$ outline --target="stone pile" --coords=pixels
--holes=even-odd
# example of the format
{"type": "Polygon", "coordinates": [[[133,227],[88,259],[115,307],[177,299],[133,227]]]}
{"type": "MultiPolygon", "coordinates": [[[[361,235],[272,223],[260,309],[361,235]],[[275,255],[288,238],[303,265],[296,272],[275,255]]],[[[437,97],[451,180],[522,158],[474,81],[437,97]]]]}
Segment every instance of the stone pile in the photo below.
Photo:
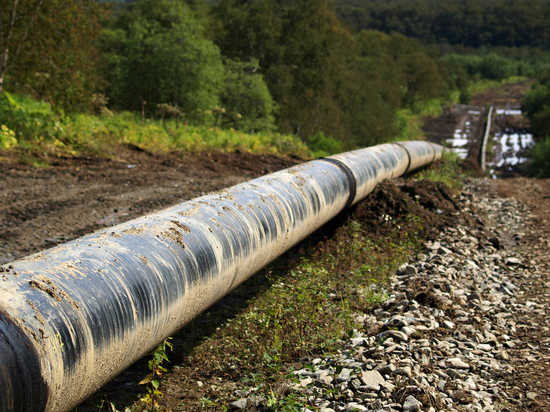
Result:
{"type": "MultiPolygon", "coordinates": [[[[518,336],[518,315],[545,313],[548,308],[538,303],[521,299],[523,292],[516,281],[534,275],[531,263],[516,253],[510,245],[524,235],[522,226],[529,213],[515,200],[496,198],[476,198],[471,192],[459,197],[460,206],[484,221],[484,236],[476,229],[459,225],[445,230],[436,241],[428,242],[426,251],[398,270],[388,300],[372,313],[356,314],[356,322],[363,325],[337,354],[317,359],[294,373],[297,379],[292,389],[301,393],[306,404],[311,406],[302,409],[325,412],[360,411],[401,411],[405,412],[453,410],[462,411],[509,411],[529,400],[548,401],[548,395],[528,390],[512,395],[502,377],[516,373],[509,352],[519,346],[525,347],[518,336]]],[[[541,326],[541,332],[548,333],[548,326],[541,326]]],[[[537,348],[532,348],[533,361],[537,348]]]]}

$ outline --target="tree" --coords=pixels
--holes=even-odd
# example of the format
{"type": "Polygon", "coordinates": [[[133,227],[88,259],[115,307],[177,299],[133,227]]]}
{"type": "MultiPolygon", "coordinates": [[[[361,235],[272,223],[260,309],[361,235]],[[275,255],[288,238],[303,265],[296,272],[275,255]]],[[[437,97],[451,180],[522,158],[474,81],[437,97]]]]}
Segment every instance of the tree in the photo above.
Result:
{"type": "Polygon", "coordinates": [[[276,105],[260,72],[257,60],[246,62],[228,59],[225,63],[226,73],[225,87],[221,95],[221,102],[223,110],[222,126],[229,127],[247,132],[272,131],[276,129],[274,114],[276,110],[276,105]]]}
{"type": "Polygon", "coordinates": [[[82,110],[90,107],[93,94],[102,84],[99,68],[99,56],[96,42],[102,32],[99,21],[105,14],[106,7],[92,0],[12,0],[0,0],[1,42],[0,61],[0,89],[8,84],[10,89],[30,94],[39,99],[44,99],[67,110],[82,110]]]}
{"type": "Polygon", "coordinates": [[[550,138],[550,70],[548,70],[537,83],[535,83],[527,94],[522,103],[522,108],[530,122],[532,132],[538,137],[542,138],[546,136],[550,138]]]}
{"type": "Polygon", "coordinates": [[[343,28],[330,3],[325,0],[306,0],[298,2],[290,1],[260,0],[252,2],[244,0],[222,0],[214,6],[214,15],[217,20],[215,39],[224,54],[230,58],[245,61],[252,59],[258,59],[262,73],[274,99],[279,106],[278,121],[280,132],[294,132],[306,139],[319,131],[323,131],[331,135],[341,137],[344,133],[340,123],[343,118],[336,99],[336,91],[343,53],[350,39],[349,33],[343,28]]]}
{"type": "Polygon", "coordinates": [[[44,0],[39,0],[34,2],[14,0],[0,0],[0,92],[4,91],[3,90],[5,78],[10,68],[17,64],[17,60],[30,35],[37,17],[44,0]]]}
{"type": "Polygon", "coordinates": [[[103,52],[108,64],[107,76],[109,83],[107,92],[114,106],[121,109],[142,110],[150,114],[154,112],[157,104],[165,103],[177,106],[182,109],[187,119],[191,121],[204,121],[213,119],[212,111],[219,106],[219,94],[223,86],[224,72],[221,55],[218,48],[204,36],[204,23],[190,6],[181,1],[157,0],[138,0],[126,11],[113,20],[104,32],[105,36],[102,45],[103,52]]]}

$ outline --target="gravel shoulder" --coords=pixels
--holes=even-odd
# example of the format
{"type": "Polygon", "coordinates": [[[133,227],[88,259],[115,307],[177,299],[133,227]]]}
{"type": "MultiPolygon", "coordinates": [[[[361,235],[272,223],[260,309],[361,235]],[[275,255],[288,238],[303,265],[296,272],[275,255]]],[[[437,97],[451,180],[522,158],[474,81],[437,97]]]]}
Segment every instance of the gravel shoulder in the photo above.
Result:
{"type": "MultiPolygon", "coordinates": [[[[470,217],[444,229],[432,240],[427,242],[425,250],[398,270],[387,301],[365,313],[355,313],[356,332],[337,353],[309,359],[294,371],[295,380],[288,383],[287,391],[298,394],[306,411],[338,412],[355,411],[547,411],[549,407],[550,332],[548,316],[550,293],[547,222],[537,214],[543,212],[550,181],[472,179],[455,202],[459,209],[456,213],[470,217]],[[515,190],[517,197],[503,197],[515,190]]],[[[265,400],[253,393],[239,393],[233,409],[265,411],[265,400]]]]}

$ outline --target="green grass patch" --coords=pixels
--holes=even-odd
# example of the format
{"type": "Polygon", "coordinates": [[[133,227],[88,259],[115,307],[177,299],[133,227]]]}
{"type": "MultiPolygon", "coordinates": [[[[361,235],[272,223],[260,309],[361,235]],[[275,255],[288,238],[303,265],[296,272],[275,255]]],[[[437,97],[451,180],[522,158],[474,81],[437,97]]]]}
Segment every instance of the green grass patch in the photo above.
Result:
{"type": "Polygon", "coordinates": [[[462,189],[464,185],[464,176],[461,170],[460,164],[461,160],[457,154],[446,150],[442,154],[442,159],[439,161],[431,164],[415,174],[415,178],[419,180],[430,180],[436,182],[444,182],[448,187],[453,195],[457,195],[462,189]]]}
{"type": "Polygon", "coordinates": [[[258,133],[246,133],[232,129],[190,125],[172,120],[166,121],[151,119],[143,119],[140,115],[128,112],[110,113],[100,116],[85,114],[66,115],[53,109],[48,103],[35,101],[23,96],[16,96],[5,93],[0,99],[0,149],[18,151],[22,160],[36,157],[36,153],[46,156],[78,156],[84,154],[90,154],[103,157],[116,158],[118,147],[124,144],[132,144],[151,152],[162,154],[172,152],[200,152],[219,151],[228,152],[239,150],[255,153],[267,153],[296,156],[305,159],[311,158],[312,154],[306,145],[296,136],[268,132],[258,133]]]}
{"type": "Polygon", "coordinates": [[[513,84],[528,80],[530,80],[526,77],[520,76],[513,76],[503,80],[494,80],[484,79],[471,83],[468,88],[468,92],[470,96],[474,96],[480,94],[489,90],[497,88],[504,84],[513,84]]]}
{"type": "Polygon", "coordinates": [[[154,153],[185,152],[206,152],[215,150],[225,152],[230,152],[238,149],[254,153],[269,153],[283,155],[292,155],[304,158],[309,158],[310,154],[306,145],[293,135],[283,135],[275,133],[264,133],[250,134],[230,129],[226,130],[215,127],[194,126],[178,124],[174,121],[163,122],[149,119],[142,120],[138,115],[126,112],[107,117],[99,117],[81,114],[73,117],[67,125],[66,132],[68,144],[80,150],[91,150],[97,153],[106,153],[111,156],[116,156],[116,146],[120,144],[132,144],[154,153]]]}
{"type": "Polygon", "coordinates": [[[422,140],[424,136],[423,128],[423,119],[437,117],[443,114],[443,108],[444,100],[439,98],[436,98],[428,100],[418,100],[413,103],[412,108],[401,108],[396,110],[394,118],[395,123],[398,134],[390,141],[417,140],[422,140]]]}

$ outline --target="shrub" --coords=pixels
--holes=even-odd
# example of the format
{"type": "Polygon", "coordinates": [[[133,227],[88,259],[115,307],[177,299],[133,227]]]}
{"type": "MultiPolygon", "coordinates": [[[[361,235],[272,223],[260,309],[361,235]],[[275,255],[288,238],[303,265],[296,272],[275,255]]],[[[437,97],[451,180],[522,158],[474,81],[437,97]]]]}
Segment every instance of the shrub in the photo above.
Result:
{"type": "Polygon", "coordinates": [[[543,139],[539,139],[534,147],[531,152],[532,161],[528,164],[527,169],[528,173],[533,176],[546,178],[550,177],[550,136],[548,136],[543,139]]]}
{"type": "Polygon", "coordinates": [[[12,95],[4,91],[0,98],[0,123],[15,133],[15,137],[20,140],[50,140],[55,138],[60,131],[61,125],[61,116],[53,111],[49,103],[42,101],[37,101],[29,97],[25,96],[12,95]]]}
{"type": "Polygon", "coordinates": [[[308,142],[308,146],[312,153],[314,158],[318,158],[323,157],[342,152],[343,150],[343,146],[342,142],[330,136],[326,136],[323,132],[319,132],[311,137],[308,142]]]}

